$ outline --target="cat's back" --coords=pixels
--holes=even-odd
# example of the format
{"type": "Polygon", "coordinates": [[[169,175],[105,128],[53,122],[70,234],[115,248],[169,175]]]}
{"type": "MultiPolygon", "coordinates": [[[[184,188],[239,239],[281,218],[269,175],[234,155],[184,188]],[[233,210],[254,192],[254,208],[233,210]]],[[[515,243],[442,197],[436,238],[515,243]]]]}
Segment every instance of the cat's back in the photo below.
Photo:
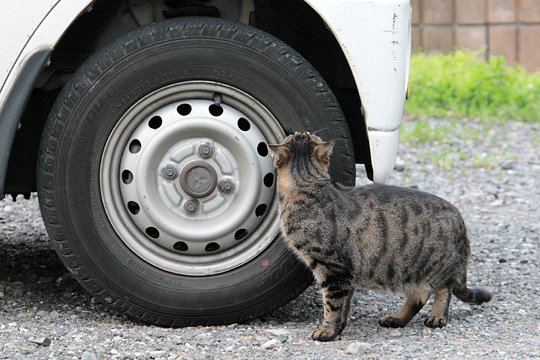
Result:
{"type": "Polygon", "coordinates": [[[355,201],[361,201],[372,210],[391,211],[396,211],[404,207],[409,208],[411,212],[418,216],[423,214],[430,215],[443,212],[446,213],[453,213],[460,214],[456,207],[446,200],[436,195],[426,192],[411,188],[379,184],[372,184],[352,189],[352,195],[355,201]]]}

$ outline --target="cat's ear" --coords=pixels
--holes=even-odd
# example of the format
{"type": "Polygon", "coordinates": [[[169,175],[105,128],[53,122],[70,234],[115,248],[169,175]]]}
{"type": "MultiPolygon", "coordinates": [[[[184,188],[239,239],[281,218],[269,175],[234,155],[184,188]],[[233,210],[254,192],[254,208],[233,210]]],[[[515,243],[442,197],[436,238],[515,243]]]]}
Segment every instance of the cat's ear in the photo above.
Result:
{"type": "Polygon", "coordinates": [[[314,156],[316,160],[326,165],[329,163],[330,158],[333,148],[334,144],[334,140],[330,140],[330,141],[319,143],[314,149],[314,156]]]}
{"type": "Polygon", "coordinates": [[[280,167],[288,161],[290,157],[290,152],[286,146],[281,144],[268,144],[268,148],[270,149],[270,152],[274,160],[274,163],[276,167],[280,167]]]}

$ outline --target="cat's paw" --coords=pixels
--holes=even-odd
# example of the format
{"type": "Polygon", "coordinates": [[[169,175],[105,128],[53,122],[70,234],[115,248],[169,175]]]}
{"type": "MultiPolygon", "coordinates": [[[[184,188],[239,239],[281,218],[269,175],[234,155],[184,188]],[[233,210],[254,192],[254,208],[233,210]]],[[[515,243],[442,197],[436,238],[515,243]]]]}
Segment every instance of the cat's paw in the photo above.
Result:
{"type": "Polygon", "coordinates": [[[429,315],[424,322],[424,325],[428,327],[435,328],[440,328],[444,327],[447,323],[447,319],[445,318],[438,317],[433,315],[429,315]]]}
{"type": "Polygon", "coordinates": [[[402,319],[397,317],[391,316],[384,316],[378,320],[379,325],[382,327],[391,328],[395,328],[404,327],[407,323],[402,319]]]}
{"type": "Polygon", "coordinates": [[[322,325],[322,326],[318,328],[312,333],[311,337],[313,340],[325,342],[330,341],[336,338],[338,334],[338,333],[334,327],[329,325],[322,325]]]}

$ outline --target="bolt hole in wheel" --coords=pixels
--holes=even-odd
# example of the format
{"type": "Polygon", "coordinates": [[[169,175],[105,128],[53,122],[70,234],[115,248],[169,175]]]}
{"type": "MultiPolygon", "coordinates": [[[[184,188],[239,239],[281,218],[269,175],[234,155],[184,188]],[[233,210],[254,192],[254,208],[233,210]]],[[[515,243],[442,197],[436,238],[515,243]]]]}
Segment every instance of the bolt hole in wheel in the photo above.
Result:
{"type": "Polygon", "coordinates": [[[129,146],[129,151],[134,154],[138,153],[139,152],[141,148],[141,144],[139,140],[135,139],[133,140],[132,140],[129,146]]]}
{"type": "Polygon", "coordinates": [[[149,236],[156,239],[159,238],[160,233],[159,232],[156,228],[152,227],[148,227],[146,230],[146,232],[148,235],[149,236]]]}
{"type": "Polygon", "coordinates": [[[182,104],[177,107],[177,111],[180,115],[185,116],[189,115],[189,112],[190,114],[192,108],[191,107],[189,104],[182,104]]]}
{"type": "Polygon", "coordinates": [[[179,241],[174,244],[174,249],[178,250],[179,251],[186,251],[188,250],[188,246],[185,242],[181,241],[179,241]]]}
{"type": "Polygon", "coordinates": [[[124,170],[121,175],[123,183],[127,185],[128,184],[130,184],[133,180],[133,174],[128,170],[124,170]]]}
{"type": "Polygon", "coordinates": [[[261,204],[259,205],[258,205],[255,211],[256,216],[259,217],[264,216],[268,207],[267,206],[266,204],[261,204]]]}
{"type": "Polygon", "coordinates": [[[237,123],[239,128],[243,131],[247,131],[250,130],[250,124],[248,120],[244,118],[240,118],[237,123]]]}
{"type": "Polygon", "coordinates": [[[240,230],[236,231],[234,236],[236,240],[241,240],[247,236],[248,235],[248,231],[245,229],[238,229],[240,230]]]}
{"type": "Polygon", "coordinates": [[[155,116],[151,118],[148,123],[148,126],[153,129],[157,129],[162,125],[162,121],[161,117],[157,116],[155,116]]]}
{"type": "Polygon", "coordinates": [[[263,181],[264,185],[269,188],[273,186],[274,182],[274,175],[273,173],[269,173],[265,175],[263,181]]]}
{"type": "Polygon", "coordinates": [[[264,157],[268,155],[268,148],[266,143],[260,142],[257,147],[257,151],[259,155],[264,157]]]}
{"type": "Polygon", "coordinates": [[[219,250],[220,248],[219,244],[212,242],[208,244],[207,244],[205,248],[205,251],[210,252],[214,252],[219,250]]]}
{"type": "Polygon", "coordinates": [[[223,114],[223,109],[221,106],[214,104],[213,104],[209,106],[209,111],[213,116],[217,117],[223,114]]]}
{"type": "MultiPolygon", "coordinates": [[[[275,202],[274,171],[272,159],[268,155],[267,143],[280,141],[285,136],[281,126],[267,109],[250,96],[237,89],[211,82],[195,81],[170,85],[150,94],[121,119],[109,138],[111,144],[122,142],[127,145],[117,153],[105,150],[105,157],[116,167],[122,169],[118,187],[102,192],[107,211],[118,221],[112,222],[125,244],[141,258],[159,268],[177,274],[199,276],[221,273],[235,268],[250,260],[266,248],[279,234],[279,224],[275,202]],[[122,210],[115,206],[117,200],[126,205],[122,210]]],[[[107,177],[114,178],[112,170],[103,172],[107,177]]]]}
{"type": "Polygon", "coordinates": [[[129,201],[127,205],[128,206],[128,210],[134,215],[136,215],[138,214],[140,210],[140,206],[135,202],[133,201],[129,201]]]}

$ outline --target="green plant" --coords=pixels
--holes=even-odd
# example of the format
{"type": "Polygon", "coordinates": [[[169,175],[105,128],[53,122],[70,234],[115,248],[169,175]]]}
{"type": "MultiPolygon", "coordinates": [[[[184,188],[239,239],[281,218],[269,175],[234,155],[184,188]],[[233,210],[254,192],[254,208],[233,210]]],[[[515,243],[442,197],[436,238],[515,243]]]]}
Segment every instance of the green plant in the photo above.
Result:
{"type": "Polygon", "coordinates": [[[522,68],[518,66],[512,67],[506,66],[503,57],[492,57],[487,61],[481,59],[479,53],[471,52],[457,51],[448,55],[437,54],[427,55],[422,53],[413,55],[411,63],[410,82],[411,93],[406,105],[406,112],[418,116],[451,117],[477,117],[482,119],[505,120],[517,120],[529,122],[540,122],[540,72],[534,73],[528,73],[522,68]]]}

